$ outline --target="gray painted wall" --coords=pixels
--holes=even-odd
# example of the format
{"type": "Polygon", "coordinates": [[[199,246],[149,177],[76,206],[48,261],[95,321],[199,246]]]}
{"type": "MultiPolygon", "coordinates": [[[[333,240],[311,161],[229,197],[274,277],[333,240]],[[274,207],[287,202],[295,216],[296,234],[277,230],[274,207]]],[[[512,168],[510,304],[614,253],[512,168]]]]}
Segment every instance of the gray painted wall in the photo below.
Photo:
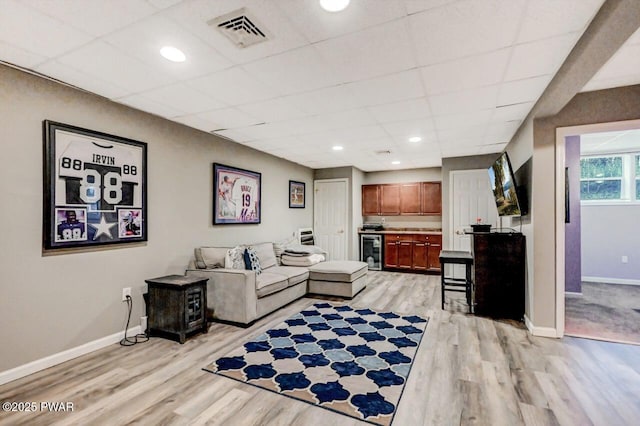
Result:
{"type": "Polygon", "coordinates": [[[0,111],[2,156],[3,164],[0,168],[0,192],[3,202],[0,211],[0,285],[3,293],[0,299],[0,340],[3,344],[0,360],[0,372],[122,331],[125,324],[126,305],[121,302],[121,288],[132,287],[134,306],[131,323],[136,326],[144,312],[142,294],[147,278],[184,272],[195,247],[203,245],[227,245],[282,239],[301,227],[312,225],[313,197],[308,197],[306,209],[288,209],[288,180],[304,181],[310,189],[313,181],[313,170],[109,101],[103,98],[80,91],[0,65],[0,111]],[[148,142],[148,198],[149,242],[140,246],[49,256],[42,256],[42,122],[44,118],[142,141],[148,142]],[[262,223],[258,225],[212,226],[212,165],[214,161],[262,172],[262,223]]]}
{"type": "Polygon", "coordinates": [[[607,278],[640,281],[640,205],[615,206],[611,205],[582,205],[582,276],[607,278]],[[622,263],[622,256],[628,256],[628,263],[622,263]]]}
{"type": "Polygon", "coordinates": [[[638,86],[577,94],[584,86],[640,26],[640,3],[636,0],[621,0],[617,1],[606,1],[542,95],[517,133],[506,147],[516,168],[533,155],[531,222],[522,228],[527,239],[528,279],[526,303],[526,314],[533,326],[543,329],[545,333],[556,326],[556,287],[555,266],[557,256],[555,244],[557,232],[555,222],[555,131],[559,127],[637,119],[640,115],[640,90],[638,86]]]}
{"type": "Polygon", "coordinates": [[[569,190],[569,202],[570,210],[569,212],[570,222],[565,224],[565,291],[577,293],[581,293],[581,219],[580,196],[580,136],[570,136],[565,139],[565,166],[568,167],[570,192],[569,190]]]}

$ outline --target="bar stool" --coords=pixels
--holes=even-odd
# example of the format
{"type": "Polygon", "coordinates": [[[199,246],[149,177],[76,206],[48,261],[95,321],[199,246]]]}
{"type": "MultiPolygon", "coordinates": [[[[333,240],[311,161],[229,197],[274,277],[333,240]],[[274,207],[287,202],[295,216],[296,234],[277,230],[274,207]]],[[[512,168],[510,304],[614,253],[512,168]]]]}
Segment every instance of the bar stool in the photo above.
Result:
{"type": "Polygon", "coordinates": [[[473,313],[473,284],[471,275],[472,273],[473,258],[470,252],[460,251],[456,251],[442,250],[439,256],[442,271],[441,280],[442,308],[444,310],[445,291],[465,292],[466,296],[466,300],[469,307],[469,313],[473,313]],[[464,264],[466,270],[465,279],[455,278],[453,276],[445,277],[445,266],[448,264],[464,264]]]}

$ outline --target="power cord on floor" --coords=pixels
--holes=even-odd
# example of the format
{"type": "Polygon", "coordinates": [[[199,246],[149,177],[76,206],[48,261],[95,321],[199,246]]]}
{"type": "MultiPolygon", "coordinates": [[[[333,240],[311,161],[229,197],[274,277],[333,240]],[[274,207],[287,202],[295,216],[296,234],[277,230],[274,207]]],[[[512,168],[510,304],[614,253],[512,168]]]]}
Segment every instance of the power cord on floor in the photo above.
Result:
{"type": "Polygon", "coordinates": [[[138,343],[142,343],[150,340],[146,333],[138,334],[132,337],[127,337],[127,333],[131,317],[133,302],[131,296],[127,295],[126,300],[128,307],[128,311],[127,322],[124,331],[124,338],[119,342],[121,346],[132,346],[138,343]]]}

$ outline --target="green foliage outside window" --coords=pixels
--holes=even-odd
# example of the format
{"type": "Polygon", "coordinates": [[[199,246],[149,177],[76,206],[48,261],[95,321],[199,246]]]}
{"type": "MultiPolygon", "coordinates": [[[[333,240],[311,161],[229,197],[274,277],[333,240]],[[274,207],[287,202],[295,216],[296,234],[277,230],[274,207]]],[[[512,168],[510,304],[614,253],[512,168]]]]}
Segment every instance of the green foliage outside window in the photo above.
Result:
{"type": "Polygon", "coordinates": [[[580,160],[581,168],[581,186],[580,191],[582,200],[613,200],[622,198],[623,157],[587,157],[580,160]]]}

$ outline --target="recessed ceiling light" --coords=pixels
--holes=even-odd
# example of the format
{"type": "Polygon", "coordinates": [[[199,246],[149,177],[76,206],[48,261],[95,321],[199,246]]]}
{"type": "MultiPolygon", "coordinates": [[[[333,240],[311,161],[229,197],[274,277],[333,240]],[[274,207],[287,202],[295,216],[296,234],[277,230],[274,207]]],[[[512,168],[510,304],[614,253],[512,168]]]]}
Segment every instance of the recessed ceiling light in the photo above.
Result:
{"type": "Polygon", "coordinates": [[[396,165],[400,164],[401,162],[397,160],[394,161],[393,160],[391,164],[396,165]]]}
{"type": "Polygon", "coordinates": [[[343,147],[341,146],[334,146],[331,148],[335,151],[342,151],[343,149],[343,147]]]}
{"type": "Polygon", "coordinates": [[[338,12],[344,10],[349,4],[351,0],[319,0],[321,7],[325,10],[331,12],[338,12]]]}
{"type": "Polygon", "coordinates": [[[165,58],[173,62],[185,62],[186,58],[185,54],[180,50],[174,47],[170,46],[165,46],[160,49],[161,55],[165,58]]]}
{"type": "Polygon", "coordinates": [[[409,142],[414,142],[412,143],[419,142],[423,139],[422,138],[418,136],[414,136],[409,138],[409,142]]]}

